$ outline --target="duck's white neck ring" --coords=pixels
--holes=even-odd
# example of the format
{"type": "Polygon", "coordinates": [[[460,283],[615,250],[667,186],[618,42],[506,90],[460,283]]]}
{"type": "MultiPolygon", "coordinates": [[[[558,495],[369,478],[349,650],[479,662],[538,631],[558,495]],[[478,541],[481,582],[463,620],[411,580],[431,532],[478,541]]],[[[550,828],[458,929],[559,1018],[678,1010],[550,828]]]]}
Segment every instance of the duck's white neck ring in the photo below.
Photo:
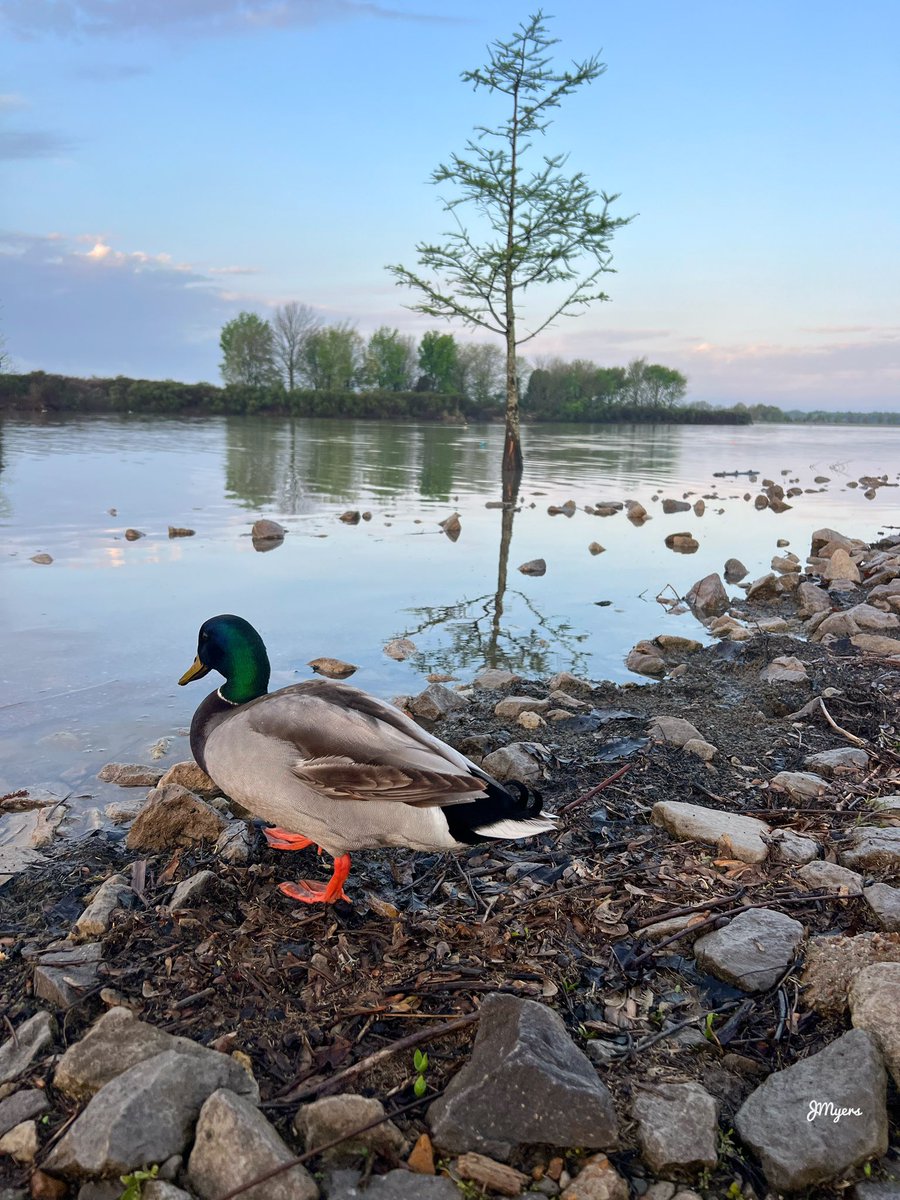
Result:
{"type": "Polygon", "coordinates": [[[221,688],[218,688],[216,694],[222,701],[231,706],[239,706],[239,702],[233,701],[225,697],[222,693],[221,688]]]}

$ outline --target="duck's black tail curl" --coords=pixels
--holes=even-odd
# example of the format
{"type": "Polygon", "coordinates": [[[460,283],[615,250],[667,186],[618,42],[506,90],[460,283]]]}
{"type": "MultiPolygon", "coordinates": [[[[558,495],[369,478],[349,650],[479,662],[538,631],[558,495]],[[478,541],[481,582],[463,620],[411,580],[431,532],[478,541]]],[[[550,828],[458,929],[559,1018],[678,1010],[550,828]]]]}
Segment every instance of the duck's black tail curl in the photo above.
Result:
{"type": "Polygon", "coordinates": [[[523,838],[555,829],[556,817],[542,813],[543,802],[540,793],[517,780],[507,780],[502,785],[492,779],[485,777],[485,795],[467,804],[447,805],[442,811],[448,823],[450,833],[459,843],[474,844],[490,839],[523,838]]]}

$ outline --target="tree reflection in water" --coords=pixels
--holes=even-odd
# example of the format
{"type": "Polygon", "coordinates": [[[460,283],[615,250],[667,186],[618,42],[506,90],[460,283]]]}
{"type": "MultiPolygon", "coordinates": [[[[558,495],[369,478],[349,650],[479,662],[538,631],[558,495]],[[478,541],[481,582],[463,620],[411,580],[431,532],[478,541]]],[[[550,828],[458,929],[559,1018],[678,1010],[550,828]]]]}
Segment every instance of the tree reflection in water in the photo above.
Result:
{"type": "Polygon", "coordinates": [[[515,503],[506,503],[502,509],[496,592],[444,605],[405,609],[410,616],[410,624],[396,635],[412,638],[428,630],[439,628],[445,631],[446,639],[442,647],[412,656],[411,661],[420,672],[452,674],[458,670],[476,667],[505,667],[530,676],[546,676],[554,670],[561,650],[565,651],[570,670],[576,673],[586,670],[587,654],[577,648],[590,636],[585,632],[577,632],[564,618],[546,618],[532,599],[519,589],[508,589],[508,562],[516,507],[515,503]],[[517,598],[534,617],[534,627],[516,628],[503,624],[504,606],[507,596],[517,598]]]}

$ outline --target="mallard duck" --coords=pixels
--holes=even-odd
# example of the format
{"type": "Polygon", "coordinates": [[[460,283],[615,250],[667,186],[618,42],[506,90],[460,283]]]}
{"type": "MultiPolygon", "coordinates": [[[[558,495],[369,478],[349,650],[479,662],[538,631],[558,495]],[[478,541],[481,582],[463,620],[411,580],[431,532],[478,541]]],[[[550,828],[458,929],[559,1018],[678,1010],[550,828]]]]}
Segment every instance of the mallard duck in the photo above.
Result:
{"type": "Polygon", "coordinates": [[[348,899],[343,889],[351,868],[350,851],[398,846],[427,851],[453,850],[488,839],[523,838],[554,829],[555,817],[541,813],[541,800],[515,780],[502,785],[456,750],[430,734],[396,708],[349,685],[318,678],[269,693],[270,664],[263,640],[251,624],[236,615],[217,615],[200,627],[196,660],[178,681],[181,686],[215,669],[226,681],[200,704],[191,722],[190,743],[196,761],[230,798],[275,827],[263,830],[272,847],[295,851],[314,845],[334,858],[333,874],[327,884],[307,880],[279,885],[285,895],[305,903],[329,903],[348,899]]]}

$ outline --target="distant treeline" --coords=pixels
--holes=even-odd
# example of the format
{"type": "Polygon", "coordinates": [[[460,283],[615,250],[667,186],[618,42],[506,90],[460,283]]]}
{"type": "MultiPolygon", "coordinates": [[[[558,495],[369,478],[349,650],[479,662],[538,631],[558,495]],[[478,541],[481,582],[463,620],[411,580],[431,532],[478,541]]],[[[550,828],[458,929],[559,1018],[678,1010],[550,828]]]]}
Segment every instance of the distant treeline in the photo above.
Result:
{"type": "MultiPolygon", "coordinates": [[[[170,380],[134,380],[124,377],[87,379],[34,372],[27,374],[0,374],[0,412],[184,414],[267,414],[281,416],[374,419],[408,419],[436,421],[501,419],[501,401],[479,403],[463,394],[425,391],[295,389],[291,392],[280,386],[229,385],[223,388],[207,383],[188,384],[170,380]]],[[[683,406],[643,400],[604,398],[589,402],[557,404],[538,398],[538,391],[530,389],[522,403],[523,418],[531,421],[750,424],[750,413],[701,405],[683,406]]]]}
{"type": "Polygon", "coordinates": [[[290,392],[277,385],[266,387],[233,385],[223,388],[207,383],[187,384],[169,380],[133,380],[125,377],[85,379],[35,372],[24,375],[0,375],[0,412],[181,414],[186,415],[262,413],[285,416],[442,420],[462,418],[463,397],[424,391],[409,392],[377,390],[364,392],[296,389],[290,392]]]}
{"type": "Polygon", "coordinates": [[[681,403],[687,389],[687,379],[680,371],[640,359],[633,360],[627,367],[601,367],[587,360],[566,361],[559,359],[549,361],[531,372],[521,403],[522,417],[536,421],[559,422],[729,424],[751,424],[749,412],[738,413],[735,409],[715,408],[703,402],[687,405],[681,403]]]}
{"type": "Polygon", "coordinates": [[[783,410],[776,406],[760,404],[746,406],[738,403],[735,410],[748,412],[754,423],[848,424],[853,425],[900,425],[900,411],[886,412],[882,411],[866,412],[848,411],[832,412],[824,410],[803,411],[799,410],[783,410]]]}

